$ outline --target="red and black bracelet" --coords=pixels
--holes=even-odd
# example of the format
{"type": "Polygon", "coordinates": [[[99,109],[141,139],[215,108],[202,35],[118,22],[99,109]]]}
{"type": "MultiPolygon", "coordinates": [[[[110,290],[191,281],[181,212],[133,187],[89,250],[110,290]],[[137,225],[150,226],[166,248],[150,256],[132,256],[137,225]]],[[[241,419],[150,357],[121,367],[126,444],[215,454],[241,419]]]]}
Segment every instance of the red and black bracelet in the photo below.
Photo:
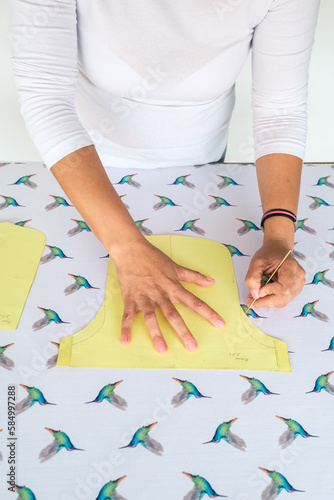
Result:
{"type": "Polygon", "coordinates": [[[296,223],[297,219],[296,215],[292,212],[284,209],[273,209],[264,213],[261,220],[261,225],[262,229],[264,226],[264,222],[269,218],[276,216],[281,216],[286,217],[293,221],[293,223],[296,223]]]}

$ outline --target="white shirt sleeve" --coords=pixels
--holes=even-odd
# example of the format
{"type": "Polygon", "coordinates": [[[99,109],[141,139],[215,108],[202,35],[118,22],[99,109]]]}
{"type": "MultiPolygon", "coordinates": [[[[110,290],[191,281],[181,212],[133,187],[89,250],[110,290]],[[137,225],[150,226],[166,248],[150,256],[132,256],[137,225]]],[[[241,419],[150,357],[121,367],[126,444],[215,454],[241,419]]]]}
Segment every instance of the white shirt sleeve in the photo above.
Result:
{"type": "Polygon", "coordinates": [[[262,21],[255,28],[252,44],[252,76],[253,80],[252,93],[253,122],[255,155],[255,160],[264,155],[272,153],[287,153],[304,159],[307,127],[307,98],[308,70],[320,0],[274,0],[270,9],[262,21]]]}
{"type": "Polygon", "coordinates": [[[12,48],[13,53],[12,62],[15,81],[17,86],[21,111],[30,135],[48,168],[65,156],[82,147],[93,144],[92,140],[78,118],[75,108],[74,94],[77,77],[77,53],[76,0],[10,0],[12,48]]]}

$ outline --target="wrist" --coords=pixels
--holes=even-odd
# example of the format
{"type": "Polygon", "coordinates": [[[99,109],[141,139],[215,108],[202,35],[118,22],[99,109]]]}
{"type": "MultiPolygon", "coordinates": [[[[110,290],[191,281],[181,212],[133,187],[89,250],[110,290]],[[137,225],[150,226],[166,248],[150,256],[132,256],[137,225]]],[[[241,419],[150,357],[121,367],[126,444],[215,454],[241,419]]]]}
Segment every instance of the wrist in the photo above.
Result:
{"type": "Polygon", "coordinates": [[[138,246],[149,244],[146,239],[142,233],[138,230],[135,234],[129,235],[121,241],[116,241],[109,245],[107,249],[108,253],[111,258],[115,263],[120,262],[127,256],[134,257],[138,254],[138,246]]]}
{"type": "Polygon", "coordinates": [[[292,220],[285,217],[280,217],[272,217],[266,220],[264,224],[264,243],[271,240],[278,240],[285,241],[291,250],[294,245],[294,238],[295,226],[292,220]]]}

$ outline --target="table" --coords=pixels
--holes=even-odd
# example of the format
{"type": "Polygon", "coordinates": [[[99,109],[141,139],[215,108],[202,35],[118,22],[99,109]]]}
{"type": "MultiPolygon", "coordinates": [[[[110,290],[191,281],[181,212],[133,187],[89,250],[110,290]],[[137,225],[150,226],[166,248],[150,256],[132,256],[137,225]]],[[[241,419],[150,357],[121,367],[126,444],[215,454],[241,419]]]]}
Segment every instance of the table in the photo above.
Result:
{"type": "MultiPolygon", "coordinates": [[[[0,194],[8,199],[0,203],[0,220],[23,224],[41,230],[48,239],[46,248],[17,331],[0,331],[1,347],[13,343],[0,354],[1,411],[0,416],[0,450],[2,454],[0,499],[15,498],[5,485],[11,467],[7,460],[11,449],[15,456],[15,484],[29,488],[26,498],[61,500],[109,498],[101,489],[106,483],[124,477],[110,498],[147,500],[214,498],[214,492],[235,500],[254,500],[262,498],[285,498],[290,487],[304,491],[293,496],[305,500],[327,500],[334,497],[333,455],[334,443],[333,419],[334,401],[330,376],[317,378],[334,370],[333,288],[334,284],[334,207],[334,164],[308,164],[304,166],[296,235],[296,256],[305,269],[307,285],[299,296],[282,310],[256,309],[251,320],[264,332],[288,342],[292,373],[216,371],[82,369],[55,367],[58,339],[79,330],[95,316],[103,301],[107,267],[106,250],[84,223],[46,167],[36,162],[0,163],[0,194]],[[8,386],[13,386],[18,404],[28,396],[27,387],[36,387],[49,404],[41,404],[37,401],[16,417],[16,441],[8,435],[6,414],[8,386]],[[149,435],[163,446],[162,457],[141,446],[124,448],[139,428],[156,422],[149,435]],[[123,409],[107,402],[84,404],[95,399],[103,387],[121,380],[114,392],[128,403],[123,409]],[[175,408],[171,400],[182,388],[174,378],[191,382],[205,398],[192,396],[175,408]],[[63,323],[52,322],[40,330],[32,327],[44,316],[38,306],[55,310],[63,323]],[[39,453],[52,443],[55,436],[65,445],[44,463],[39,460],[39,453]],[[259,381],[255,398],[245,405],[242,396],[252,385],[259,381]],[[213,439],[217,426],[225,422],[218,443],[202,444],[213,439]],[[278,441],[284,432],[283,441],[295,436],[292,443],[283,448],[278,441]],[[74,275],[84,278],[76,290],[74,275]],[[51,435],[45,428],[64,433],[51,435]],[[274,484],[271,497],[268,487],[274,484]],[[318,392],[312,392],[317,381],[318,392]],[[18,205],[7,200],[15,198],[18,205]]],[[[145,234],[182,234],[213,239],[230,246],[241,300],[244,305],[248,291],[243,281],[252,255],[261,244],[262,234],[258,228],[262,211],[256,183],[255,167],[251,164],[209,164],[204,166],[183,167],[136,171],[106,167],[109,176],[137,224],[145,234]],[[186,222],[196,220],[184,233],[176,233],[186,222]]]]}

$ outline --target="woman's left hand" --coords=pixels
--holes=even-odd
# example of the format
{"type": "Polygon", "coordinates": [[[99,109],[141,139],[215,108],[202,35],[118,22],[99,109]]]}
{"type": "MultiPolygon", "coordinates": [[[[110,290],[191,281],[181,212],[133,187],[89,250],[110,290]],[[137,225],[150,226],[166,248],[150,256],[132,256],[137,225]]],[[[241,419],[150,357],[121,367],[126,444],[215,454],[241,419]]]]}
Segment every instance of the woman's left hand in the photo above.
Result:
{"type": "Polygon", "coordinates": [[[263,275],[270,275],[284,258],[290,248],[291,248],[285,240],[277,239],[268,239],[263,245],[254,255],[250,263],[245,282],[251,292],[247,299],[247,306],[249,306],[253,299],[257,299],[254,305],[257,308],[267,307],[280,308],[285,307],[294,297],[300,293],[305,283],[305,271],[296,260],[291,253],[280,268],[273,277],[274,283],[269,283],[261,288],[261,280],[263,275]]]}

